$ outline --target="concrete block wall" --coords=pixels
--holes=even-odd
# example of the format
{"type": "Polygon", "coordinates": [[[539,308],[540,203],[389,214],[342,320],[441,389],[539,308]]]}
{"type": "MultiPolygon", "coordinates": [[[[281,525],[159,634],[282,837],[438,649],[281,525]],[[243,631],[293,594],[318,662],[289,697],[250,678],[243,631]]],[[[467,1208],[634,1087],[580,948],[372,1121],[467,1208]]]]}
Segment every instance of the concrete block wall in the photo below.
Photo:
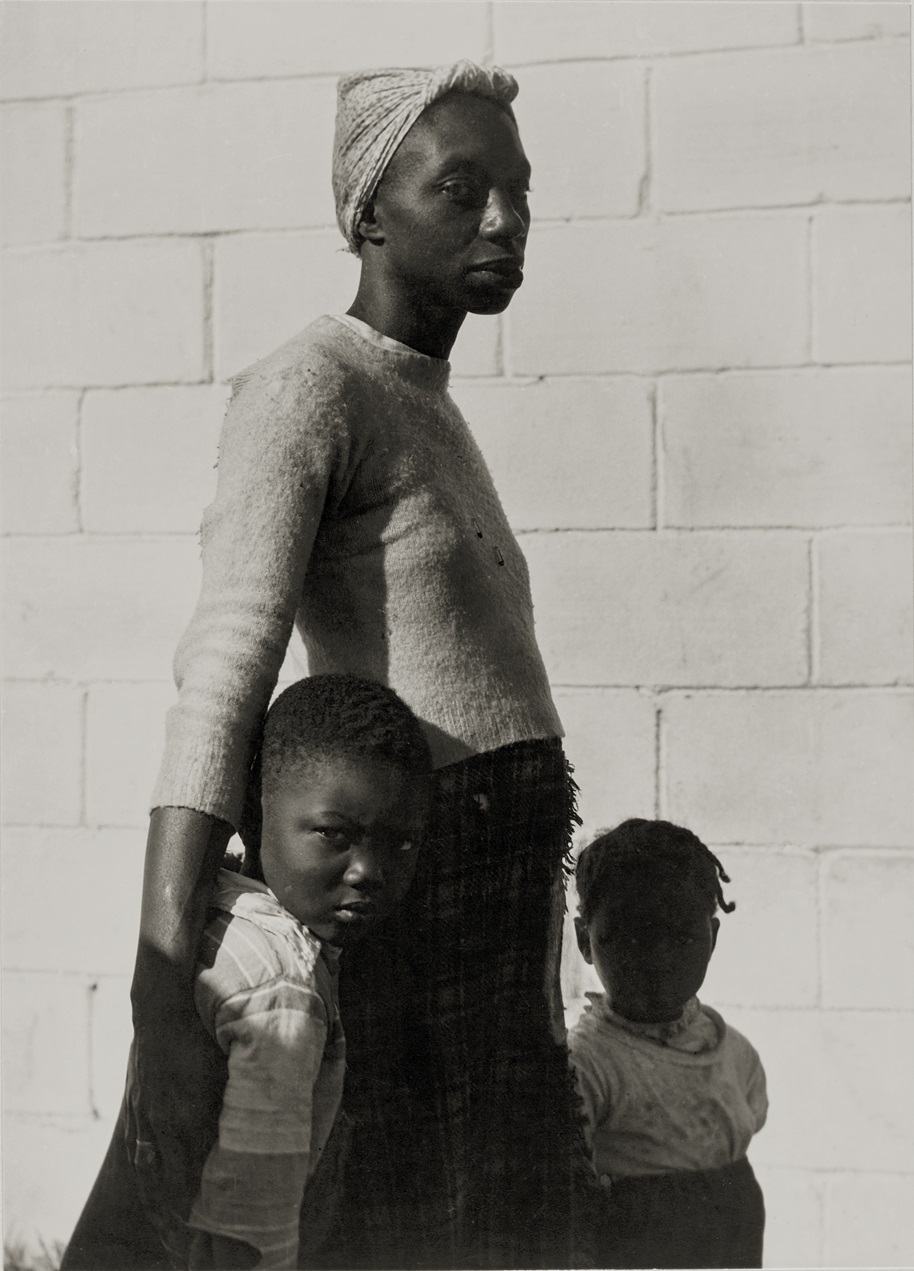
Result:
{"type": "MultiPolygon", "coordinates": [[[[192,607],[198,580],[197,522],[213,490],[215,447],[229,376],[322,313],[347,307],[358,275],[333,225],[329,172],[335,75],[365,65],[492,59],[518,72],[517,115],[534,170],[528,281],[503,319],[469,319],[454,356],[454,392],[479,438],[531,566],[540,637],[581,785],[585,834],[630,815],[663,815],[690,824],[726,862],[738,907],[723,928],[704,994],[754,1040],[768,1067],[773,1111],[752,1151],[769,1199],[769,1266],[903,1265],[910,1258],[914,1115],[906,1056],[912,1052],[912,738],[909,28],[906,3],[486,2],[10,2],[2,9],[4,316],[2,356],[5,637],[3,718],[5,1215],[8,1233],[32,1244],[67,1236],[101,1158],[121,1091],[147,800],[161,746],[173,648],[192,607]]],[[[569,943],[564,970],[570,1017],[592,983],[569,943]]],[[[293,648],[285,675],[304,668],[293,648]]]]}

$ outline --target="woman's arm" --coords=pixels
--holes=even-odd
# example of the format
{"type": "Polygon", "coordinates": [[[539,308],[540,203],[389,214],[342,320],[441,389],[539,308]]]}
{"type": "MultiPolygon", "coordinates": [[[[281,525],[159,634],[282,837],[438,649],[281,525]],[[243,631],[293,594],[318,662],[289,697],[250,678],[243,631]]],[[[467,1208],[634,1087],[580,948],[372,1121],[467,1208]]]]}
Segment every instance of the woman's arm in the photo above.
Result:
{"type": "Polygon", "coordinates": [[[199,1020],[194,1003],[193,982],[197,953],[213,883],[232,831],[227,823],[188,809],[159,807],[152,814],[147,842],[139,942],[131,992],[135,1035],[129,1063],[126,1108],[127,1148],[146,1209],[167,1244],[177,1235],[193,1201],[221,1098],[224,1075],[214,1043],[199,1020]]]}

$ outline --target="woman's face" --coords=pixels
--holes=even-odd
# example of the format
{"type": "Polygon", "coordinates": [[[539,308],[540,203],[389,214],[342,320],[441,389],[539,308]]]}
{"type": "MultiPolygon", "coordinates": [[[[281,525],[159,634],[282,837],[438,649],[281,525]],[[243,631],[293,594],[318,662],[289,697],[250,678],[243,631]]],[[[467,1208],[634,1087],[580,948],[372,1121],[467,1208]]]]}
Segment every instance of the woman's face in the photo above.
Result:
{"type": "Polygon", "coordinates": [[[531,172],[514,123],[504,111],[486,99],[454,92],[432,105],[411,129],[388,165],[362,227],[364,236],[381,249],[377,256],[384,275],[400,292],[405,289],[434,307],[483,314],[499,313],[506,308],[523,279],[522,267],[530,216],[527,200],[531,172]]]}

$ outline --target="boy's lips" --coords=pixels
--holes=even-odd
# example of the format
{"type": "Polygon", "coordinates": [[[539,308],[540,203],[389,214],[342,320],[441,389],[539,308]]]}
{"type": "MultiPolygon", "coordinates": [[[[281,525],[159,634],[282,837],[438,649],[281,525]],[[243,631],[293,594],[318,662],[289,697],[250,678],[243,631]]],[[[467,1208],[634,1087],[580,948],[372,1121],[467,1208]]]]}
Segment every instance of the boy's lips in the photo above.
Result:
{"type": "Polygon", "coordinates": [[[338,905],[336,912],[341,916],[352,919],[375,917],[379,912],[379,905],[375,900],[358,899],[338,905]]]}

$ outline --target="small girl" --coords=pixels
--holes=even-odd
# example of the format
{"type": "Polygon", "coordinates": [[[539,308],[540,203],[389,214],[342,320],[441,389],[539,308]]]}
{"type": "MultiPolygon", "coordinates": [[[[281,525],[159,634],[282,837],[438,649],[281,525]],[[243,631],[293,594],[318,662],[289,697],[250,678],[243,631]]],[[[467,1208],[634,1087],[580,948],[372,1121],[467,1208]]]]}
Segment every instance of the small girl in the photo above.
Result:
{"type": "Polygon", "coordinates": [[[571,1056],[585,1108],[592,1162],[608,1197],[598,1265],[606,1267],[761,1267],[764,1217],[763,1195],[745,1154],[751,1138],[766,1122],[767,1100],[764,1070],[752,1044],[695,996],[703,981],[718,933],[717,907],[728,913],[736,906],[724,900],[719,880],[730,881],[719,861],[692,832],[667,822],[632,819],[600,836],[581,853],[575,871],[581,911],[575,923],[580,952],[596,971],[605,992],[589,994],[590,1004],[569,1037],[571,1056]]]}

